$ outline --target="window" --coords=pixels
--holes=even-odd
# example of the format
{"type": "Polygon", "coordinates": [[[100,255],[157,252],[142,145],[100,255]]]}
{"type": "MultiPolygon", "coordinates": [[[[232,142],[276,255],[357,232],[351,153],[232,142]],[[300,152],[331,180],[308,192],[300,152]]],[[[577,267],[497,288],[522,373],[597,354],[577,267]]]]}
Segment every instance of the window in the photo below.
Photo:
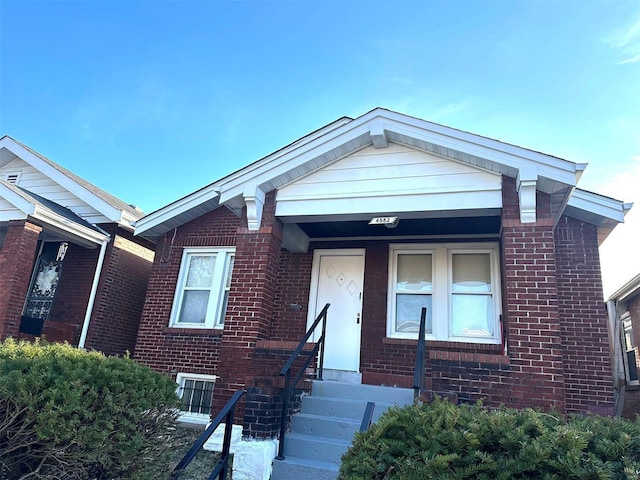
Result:
{"type": "Polygon", "coordinates": [[[636,358],[636,349],[633,337],[633,329],[629,311],[625,312],[621,317],[622,331],[624,344],[625,356],[624,361],[626,369],[626,377],[630,384],[638,384],[639,377],[638,374],[638,370],[636,358]]]}
{"type": "Polygon", "coordinates": [[[201,328],[222,328],[228,300],[234,256],[234,248],[219,248],[217,249],[185,249],[183,255],[173,308],[170,325],[176,327],[201,328]]]}
{"type": "Polygon", "coordinates": [[[417,338],[422,307],[427,308],[426,333],[428,339],[482,343],[500,343],[499,315],[500,309],[497,243],[469,243],[464,244],[398,244],[390,246],[389,279],[388,321],[387,335],[391,337],[402,338],[417,338]]]}
{"type": "Polygon", "coordinates": [[[182,403],[181,408],[182,414],[179,419],[185,421],[207,422],[210,417],[213,392],[216,376],[209,375],[178,373],[176,380],[178,387],[177,392],[182,403]]]}

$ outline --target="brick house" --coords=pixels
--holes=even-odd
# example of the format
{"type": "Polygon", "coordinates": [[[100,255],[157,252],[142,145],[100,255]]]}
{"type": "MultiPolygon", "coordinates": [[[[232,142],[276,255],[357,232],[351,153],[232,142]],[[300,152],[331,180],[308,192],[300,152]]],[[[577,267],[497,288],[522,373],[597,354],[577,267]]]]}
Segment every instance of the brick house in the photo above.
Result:
{"type": "Polygon", "coordinates": [[[616,414],[626,418],[635,419],[636,415],[640,413],[640,350],[640,275],[637,275],[622,286],[609,297],[607,303],[612,341],[613,359],[613,375],[616,394],[616,414]]]}
{"type": "MultiPolygon", "coordinates": [[[[614,405],[606,311],[602,295],[598,246],[622,220],[630,205],[575,187],[586,166],[380,108],[356,118],[340,119],[223,178],[137,221],[136,234],[157,244],[135,352],[137,360],[175,378],[185,392],[201,391],[205,403],[213,398],[213,409],[220,408],[237,388],[248,389],[238,413],[246,434],[268,437],[277,433],[277,407],[281,384],[277,373],[318,312],[329,302],[324,367],[329,378],[355,378],[364,384],[410,387],[413,379],[420,310],[427,307],[426,374],[428,390],[452,394],[462,403],[484,399],[486,405],[553,408],[563,412],[613,413],[614,405]]],[[[205,417],[210,412],[186,401],[187,415],[205,417]]]]}
{"type": "Polygon", "coordinates": [[[33,338],[42,336],[51,341],[65,341],[82,347],[100,350],[107,354],[120,355],[133,350],[153,257],[153,244],[140,237],[134,237],[132,223],[143,216],[142,212],[107,193],[10,137],[5,136],[0,139],[0,339],[11,337],[33,338]]]}

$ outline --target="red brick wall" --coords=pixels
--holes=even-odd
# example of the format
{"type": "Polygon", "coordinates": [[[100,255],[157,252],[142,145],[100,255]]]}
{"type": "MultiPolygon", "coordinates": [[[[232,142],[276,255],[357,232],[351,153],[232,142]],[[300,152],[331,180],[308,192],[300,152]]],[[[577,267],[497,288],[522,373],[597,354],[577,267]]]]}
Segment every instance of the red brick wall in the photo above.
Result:
{"type": "Polygon", "coordinates": [[[554,408],[565,411],[565,397],[562,340],[558,310],[558,292],[552,217],[550,213],[550,197],[539,193],[537,199],[537,223],[520,224],[518,208],[518,195],[514,180],[503,176],[502,254],[503,300],[503,317],[506,327],[506,339],[511,365],[510,385],[505,393],[509,405],[517,407],[537,406],[554,408]]]}
{"type": "MultiPolygon", "coordinates": [[[[269,338],[273,318],[282,239],[282,226],[275,216],[275,194],[268,194],[265,200],[261,225],[258,231],[252,231],[245,227],[246,216],[243,214],[243,223],[237,231],[236,252],[228,305],[221,347],[221,357],[225,360],[219,364],[219,379],[216,383],[214,394],[214,409],[220,409],[236,390],[254,385],[255,377],[253,373],[256,342],[269,338]]],[[[236,411],[239,418],[243,418],[245,399],[238,404],[236,411]]]]}
{"type": "Polygon", "coordinates": [[[556,228],[555,241],[557,268],[559,314],[563,348],[566,401],[568,412],[581,412],[592,411],[596,413],[610,415],[614,414],[614,400],[606,306],[603,297],[599,255],[596,227],[572,218],[562,217],[556,228]]]}
{"type": "Polygon", "coordinates": [[[232,212],[225,208],[221,207],[165,234],[158,241],[147,290],[147,297],[143,308],[134,355],[136,360],[174,378],[176,373],[180,372],[217,375],[218,371],[221,336],[221,330],[205,329],[185,329],[168,327],[183,250],[185,247],[202,246],[233,246],[236,242],[236,234],[240,221],[232,212]]]}
{"type": "Polygon", "coordinates": [[[277,278],[277,286],[274,305],[274,318],[271,328],[270,339],[277,340],[299,342],[306,332],[306,324],[308,312],[309,291],[313,258],[313,252],[303,253],[292,253],[282,249],[280,256],[279,272],[277,278]],[[296,306],[303,307],[298,310],[296,306]]]}
{"type": "Polygon", "coordinates": [[[25,221],[10,221],[7,230],[0,252],[0,339],[18,335],[22,311],[29,285],[33,264],[35,259],[38,237],[42,228],[25,221]]]}
{"type": "Polygon", "coordinates": [[[153,258],[153,246],[140,238],[134,237],[129,233],[114,225],[100,226],[111,234],[111,240],[108,244],[86,340],[85,347],[99,350],[108,355],[123,355],[128,351],[133,354],[153,258]]]}
{"type": "Polygon", "coordinates": [[[99,254],[99,248],[91,249],[86,249],[70,242],[62,267],[62,271],[49,318],[45,323],[42,334],[46,338],[51,341],[67,341],[77,346],[83,324],[95,271],[99,254]]]}

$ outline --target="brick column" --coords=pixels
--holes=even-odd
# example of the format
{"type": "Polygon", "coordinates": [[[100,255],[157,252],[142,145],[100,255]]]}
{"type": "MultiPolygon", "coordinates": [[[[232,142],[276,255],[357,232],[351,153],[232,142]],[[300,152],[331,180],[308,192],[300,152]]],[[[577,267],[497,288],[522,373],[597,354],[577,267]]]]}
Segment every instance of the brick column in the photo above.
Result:
{"type": "Polygon", "coordinates": [[[10,221],[0,254],[0,339],[4,339],[10,336],[17,336],[19,332],[20,320],[25,299],[27,295],[33,266],[36,254],[38,237],[43,228],[25,221],[10,221]]]}
{"type": "MultiPolygon", "coordinates": [[[[256,371],[260,370],[254,365],[257,341],[269,338],[273,316],[279,262],[282,239],[282,228],[280,222],[274,216],[274,195],[269,195],[265,201],[261,226],[258,231],[249,230],[246,226],[246,216],[237,232],[236,249],[232,281],[220,350],[220,361],[213,402],[214,411],[220,410],[235,390],[253,387],[256,371]]],[[[236,408],[237,424],[243,417],[248,394],[236,408]]],[[[253,419],[248,419],[244,426],[247,430],[247,422],[251,423],[253,419]]]]}
{"type": "Polygon", "coordinates": [[[572,218],[563,216],[557,226],[555,244],[558,269],[558,288],[560,320],[565,371],[567,406],[568,413],[578,412],[583,413],[592,412],[604,415],[614,415],[614,394],[610,358],[609,333],[607,323],[607,315],[603,296],[597,234],[597,227],[572,218]]]}
{"type": "Polygon", "coordinates": [[[537,221],[533,223],[520,223],[518,196],[513,178],[503,177],[503,194],[502,231],[503,319],[506,326],[506,339],[512,374],[510,391],[504,393],[507,403],[515,407],[542,407],[565,411],[565,396],[561,330],[559,321],[555,247],[554,242],[554,223],[550,210],[550,199],[548,195],[537,192],[537,221]]]}

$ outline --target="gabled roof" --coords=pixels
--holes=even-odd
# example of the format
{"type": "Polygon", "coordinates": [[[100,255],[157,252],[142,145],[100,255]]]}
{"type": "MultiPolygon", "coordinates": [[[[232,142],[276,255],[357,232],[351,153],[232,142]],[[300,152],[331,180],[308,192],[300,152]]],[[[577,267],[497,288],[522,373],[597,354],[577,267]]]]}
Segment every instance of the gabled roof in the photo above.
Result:
{"type": "Polygon", "coordinates": [[[535,189],[551,194],[556,219],[562,214],[576,184],[586,165],[572,162],[556,157],[380,108],[377,108],[355,119],[342,118],[251,164],[226,176],[215,182],[146,216],[136,223],[136,233],[149,238],[157,237],[223,204],[239,214],[243,206],[251,199],[280,188],[368,146],[383,148],[392,142],[491,172],[516,178],[528,200],[533,202],[535,210],[535,189]]]}
{"type": "Polygon", "coordinates": [[[143,216],[143,212],[127,204],[114,196],[85,180],[27,146],[9,136],[5,135],[0,140],[0,167],[12,161],[17,157],[44,174],[99,212],[111,221],[117,223],[126,228],[131,229],[131,224],[143,216]]]}
{"type": "MultiPolygon", "coordinates": [[[[65,236],[72,235],[78,244],[91,248],[109,237],[105,231],[83,219],[70,210],[58,204],[3,180],[0,180],[0,196],[15,207],[22,214],[20,218],[30,217],[46,225],[49,232],[60,232],[65,236]]],[[[0,211],[0,221],[3,219],[0,211]]],[[[14,213],[12,220],[16,218],[14,213]]]]}

